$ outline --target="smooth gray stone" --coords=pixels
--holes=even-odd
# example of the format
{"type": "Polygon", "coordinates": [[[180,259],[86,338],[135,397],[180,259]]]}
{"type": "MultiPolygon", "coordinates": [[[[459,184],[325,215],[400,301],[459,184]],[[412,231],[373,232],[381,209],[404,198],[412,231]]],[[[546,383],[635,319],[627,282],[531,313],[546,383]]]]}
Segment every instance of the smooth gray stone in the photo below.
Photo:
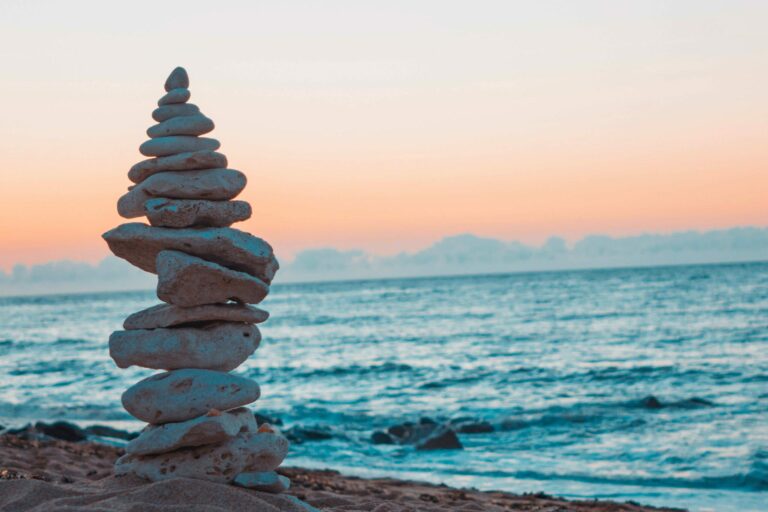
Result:
{"type": "Polygon", "coordinates": [[[139,436],[130,441],[125,448],[126,453],[136,455],[150,455],[166,453],[180,448],[202,446],[219,443],[235,436],[241,432],[257,432],[255,416],[248,408],[239,408],[224,412],[204,415],[184,422],[168,423],[161,425],[149,425],[143,429],[139,436]]]}
{"type": "Polygon", "coordinates": [[[250,324],[256,324],[266,321],[270,315],[267,311],[253,306],[233,303],[229,304],[213,304],[184,308],[168,304],[160,304],[132,314],[126,318],[122,327],[127,330],[146,329],[154,329],[164,327],[170,327],[193,323],[199,323],[216,321],[239,322],[250,324]]]}
{"type": "Polygon", "coordinates": [[[125,391],[122,396],[122,403],[125,409],[136,418],[151,424],[160,424],[184,421],[203,415],[214,409],[224,411],[249,404],[257,400],[261,394],[258,384],[252,380],[227,373],[200,369],[180,369],[154,375],[138,382],[125,391]]]}
{"type": "Polygon", "coordinates": [[[194,104],[188,103],[181,103],[175,104],[164,105],[157,108],[152,112],[152,118],[156,121],[161,122],[175,117],[193,115],[200,112],[199,107],[194,104]]]}
{"type": "Polygon", "coordinates": [[[169,370],[188,368],[204,369],[227,372],[236,368],[252,355],[259,345],[262,338],[258,328],[253,325],[240,323],[220,322],[198,327],[182,327],[116,331],[109,337],[109,348],[110,356],[119,368],[127,368],[134,365],[146,368],[169,370]]]}
{"type": "Polygon", "coordinates": [[[152,197],[160,197],[174,199],[202,199],[222,201],[234,198],[245,188],[247,180],[244,174],[239,171],[230,169],[209,169],[205,170],[177,171],[167,171],[153,175],[132,188],[125,194],[118,199],[117,210],[120,215],[126,218],[133,218],[145,215],[145,203],[152,197]]]}
{"type": "Polygon", "coordinates": [[[264,472],[255,472],[241,473],[236,476],[233,482],[234,485],[262,492],[277,494],[287,491],[290,487],[290,480],[286,477],[278,474],[274,471],[268,471],[264,472]]]}
{"type": "Polygon", "coordinates": [[[214,122],[210,119],[202,114],[193,114],[195,115],[175,117],[162,122],[147,129],[147,135],[152,138],[176,135],[182,135],[199,136],[214,130],[214,122]]]}
{"type": "Polygon", "coordinates": [[[156,266],[158,275],[157,296],[162,301],[182,307],[188,307],[226,302],[230,300],[254,304],[264,299],[269,291],[269,286],[261,280],[246,273],[229,269],[221,265],[178,251],[165,250],[158,253],[156,266]]]}
{"type": "Polygon", "coordinates": [[[125,223],[101,235],[115,255],[148,272],[157,273],[156,264],[156,255],[163,250],[178,250],[214,262],[231,269],[245,272],[269,284],[279,267],[271,246],[267,242],[248,233],[232,228],[189,228],[177,229],[153,227],[140,223],[125,223]]]}
{"type": "Polygon", "coordinates": [[[190,83],[188,75],[186,70],[182,67],[176,67],[169,75],[164,85],[164,90],[169,91],[180,88],[187,89],[190,83]]]}
{"type": "Polygon", "coordinates": [[[250,204],[244,201],[225,201],[191,200],[156,198],[144,201],[144,213],[149,220],[151,225],[155,226],[176,228],[195,227],[225,227],[237,222],[250,218],[252,211],[250,204]]]}
{"type": "Polygon", "coordinates": [[[158,101],[158,106],[161,106],[169,104],[179,104],[186,103],[190,99],[191,95],[189,89],[185,88],[177,88],[169,91],[162,97],[158,101]]]}
{"type": "Polygon", "coordinates": [[[127,453],[115,462],[115,476],[131,474],[153,481],[180,477],[208,480],[221,483],[230,483],[239,473],[271,471],[275,469],[281,464],[288,452],[288,442],[282,435],[274,433],[256,433],[244,432],[220,444],[181,449],[158,455],[139,456],[127,453]]]}
{"type": "Polygon", "coordinates": [[[144,156],[167,156],[190,152],[206,150],[214,151],[220,148],[220,141],[210,138],[178,135],[178,136],[158,137],[144,142],[138,149],[144,156]]]}
{"type": "Polygon", "coordinates": [[[168,171],[175,171],[198,170],[217,168],[226,168],[228,163],[226,156],[220,153],[208,150],[201,151],[182,153],[169,156],[146,159],[132,166],[128,174],[129,179],[135,183],[139,183],[156,173],[168,171]]]}

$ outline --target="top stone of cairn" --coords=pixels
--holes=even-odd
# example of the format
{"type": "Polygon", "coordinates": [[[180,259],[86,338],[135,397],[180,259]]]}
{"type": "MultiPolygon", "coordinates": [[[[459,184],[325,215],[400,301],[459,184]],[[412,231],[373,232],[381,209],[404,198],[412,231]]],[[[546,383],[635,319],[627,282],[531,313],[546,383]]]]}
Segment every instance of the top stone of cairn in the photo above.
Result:
{"type": "Polygon", "coordinates": [[[176,67],[170,74],[167,79],[165,83],[164,87],[166,91],[170,91],[173,89],[177,89],[181,88],[185,89],[189,87],[189,78],[186,70],[182,67],[176,67]]]}

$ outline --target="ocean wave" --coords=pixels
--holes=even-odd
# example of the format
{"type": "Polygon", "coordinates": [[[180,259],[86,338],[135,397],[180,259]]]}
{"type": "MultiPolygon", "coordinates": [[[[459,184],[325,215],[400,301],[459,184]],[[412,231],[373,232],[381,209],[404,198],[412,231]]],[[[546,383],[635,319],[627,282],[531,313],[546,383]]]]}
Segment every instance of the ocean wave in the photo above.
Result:
{"type": "MultiPolygon", "coordinates": [[[[530,470],[516,471],[506,471],[498,470],[483,472],[472,471],[472,476],[500,478],[513,478],[523,480],[554,480],[573,481],[585,483],[630,486],[662,488],[711,489],[737,490],[756,492],[768,491],[768,473],[763,469],[753,469],[747,472],[718,476],[704,476],[691,478],[675,477],[650,477],[595,475],[572,473],[550,473],[530,470]]],[[[467,471],[463,469],[448,472],[467,475],[467,471]]]]}

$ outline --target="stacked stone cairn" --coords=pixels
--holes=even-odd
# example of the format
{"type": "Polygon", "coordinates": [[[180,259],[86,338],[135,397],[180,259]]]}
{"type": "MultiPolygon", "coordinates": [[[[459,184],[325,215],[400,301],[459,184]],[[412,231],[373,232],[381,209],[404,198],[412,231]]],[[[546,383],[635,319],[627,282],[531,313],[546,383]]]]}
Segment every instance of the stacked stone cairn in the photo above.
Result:
{"type": "Polygon", "coordinates": [[[113,253],[140,268],[158,275],[157,296],[163,303],[130,315],[124,322],[124,330],[112,333],[109,342],[110,355],[120,369],[135,366],[165,371],[135,383],[122,396],[123,407],[133,416],[148,423],[139,436],[127,445],[126,452],[116,463],[117,475],[133,474],[152,481],[183,477],[230,483],[269,492],[282,492],[290,482],[275,472],[287,454],[288,440],[267,423],[258,427],[253,413],[244,406],[259,399],[260,389],[256,381],[230,374],[257,349],[262,336],[255,324],[265,321],[269,313],[252,305],[264,299],[279,265],[269,244],[251,234],[229,227],[252,216],[248,202],[233,200],[247,184],[242,172],[227,168],[227,158],[219,152],[220,142],[203,136],[214,129],[214,123],[190,102],[189,78],[184,68],[176,68],[165,82],[165,93],[151,116],[158,122],[147,130],[150,139],[140,146],[140,153],[151,158],[135,164],[127,175],[134,184],[118,201],[118,213],[125,218],[147,217],[150,223],[125,223],[102,235],[113,253]]]}

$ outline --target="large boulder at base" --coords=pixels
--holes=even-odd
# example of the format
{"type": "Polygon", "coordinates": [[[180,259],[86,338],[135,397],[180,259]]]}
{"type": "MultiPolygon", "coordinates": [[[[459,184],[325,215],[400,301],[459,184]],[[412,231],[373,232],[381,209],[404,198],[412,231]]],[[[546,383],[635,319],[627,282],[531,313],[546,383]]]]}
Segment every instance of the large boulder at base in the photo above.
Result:
{"type": "Polygon", "coordinates": [[[139,151],[146,156],[167,156],[182,153],[206,150],[216,151],[220,146],[220,141],[211,138],[188,136],[168,136],[166,137],[160,137],[148,140],[141,144],[139,151]]]}
{"type": "Polygon", "coordinates": [[[102,235],[115,255],[148,272],[156,273],[156,257],[161,250],[178,250],[214,262],[231,269],[245,272],[269,284],[273,278],[279,266],[270,245],[261,239],[234,228],[174,229],[149,226],[141,223],[127,223],[110,230],[102,235]]]}
{"type": "Polygon", "coordinates": [[[206,369],[226,372],[235,369],[247,359],[257,348],[261,339],[261,335],[257,327],[248,324],[223,322],[210,324],[200,327],[183,327],[117,331],[113,332],[109,340],[110,355],[119,368],[126,368],[134,365],[147,368],[171,370],[186,368],[206,369]]]}
{"type": "Polygon", "coordinates": [[[197,170],[217,168],[226,168],[228,164],[227,158],[224,154],[208,150],[183,153],[162,157],[146,159],[133,165],[129,171],[128,176],[131,181],[135,183],[140,183],[152,175],[160,172],[171,171],[178,171],[197,170]]]}
{"type": "Polygon", "coordinates": [[[180,326],[186,324],[197,324],[218,321],[254,324],[266,321],[270,315],[267,311],[253,306],[232,303],[230,304],[213,304],[184,308],[168,304],[160,304],[132,314],[123,322],[123,328],[127,330],[144,329],[153,329],[165,327],[180,326]]]}
{"type": "Polygon", "coordinates": [[[259,399],[260,391],[258,384],[252,380],[227,373],[200,369],[181,369],[154,375],[136,383],[122,394],[122,405],[133,416],[148,423],[157,424],[185,421],[207,413],[212,409],[226,410],[246,405],[259,399]]]}
{"type": "Polygon", "coordinates": [[[118,213],[125,218],[133,218],[145,215],[145,202],[152,197],[160,197],[174,199],[202,199],[220,201],[231,199],[237,196],[244,188],[247,180],[244,174],[239,171],[231,169],[209,169],[207,170],[171,171],[159,173],[151,176],[139,184],[134,186],[118,200],[117,207],[118,213]]]}
{"type": "Polygon", "coordinates": [[[244,303],[257,303],[264,299],[269,291],[269,286],[261,280],[246,273],[228,269],[221,265],[178,251],[161,251],[157,257],[157,268],[158,276],[157,297],[165,302],[183,307],[190,307],[208,304],[221,303],[233,300],[244,303]]]}
{"type": "Polygon", "coordinates": [[[242,473],[236,476],[233,482],[234,485],[251,489],[257,491],[278,494],[287,491],[290,487],[290,480],[286,477],[278,474],[274,471],[268,471],[266,472],[256,472],[242,473]]]}
{"type": "Polygon", "coordinates": [[[194,227],[224,227],[250,218],[252,211],[250,204],[244,201],[208,201],[210,200],[153,198],[144,202],[144,213],[152,226],[177,228],[194,227]]]}
{"type": "Polygon", "coordinates": [[[225,412],[213,412],[187,421],[160,425],[149,425],[141,432],[139,436],[128,443],[125,449],[127,454],[140,455],[151,455],[169,452],[180,448],[201,446],[220,443],[235,436],[241,432],[256,432],[257,428],[255,419],[251,411],[245,407],[225,412]]]}
{"type": "Polygon", "coordinates": [[[119,458],[115,465],[115,475],[132,474],[153,481],[179,477],[194,478],[223,483],[232,482],[237,475],[243,473],[272,471],[278,467],[287,454],[289,443],[284,437],[276,433],[255,433],[245,432],[220,444],[189,448],[184,448],[174,451],[157,455],[142,456],[127,454],[119,458]]]}

